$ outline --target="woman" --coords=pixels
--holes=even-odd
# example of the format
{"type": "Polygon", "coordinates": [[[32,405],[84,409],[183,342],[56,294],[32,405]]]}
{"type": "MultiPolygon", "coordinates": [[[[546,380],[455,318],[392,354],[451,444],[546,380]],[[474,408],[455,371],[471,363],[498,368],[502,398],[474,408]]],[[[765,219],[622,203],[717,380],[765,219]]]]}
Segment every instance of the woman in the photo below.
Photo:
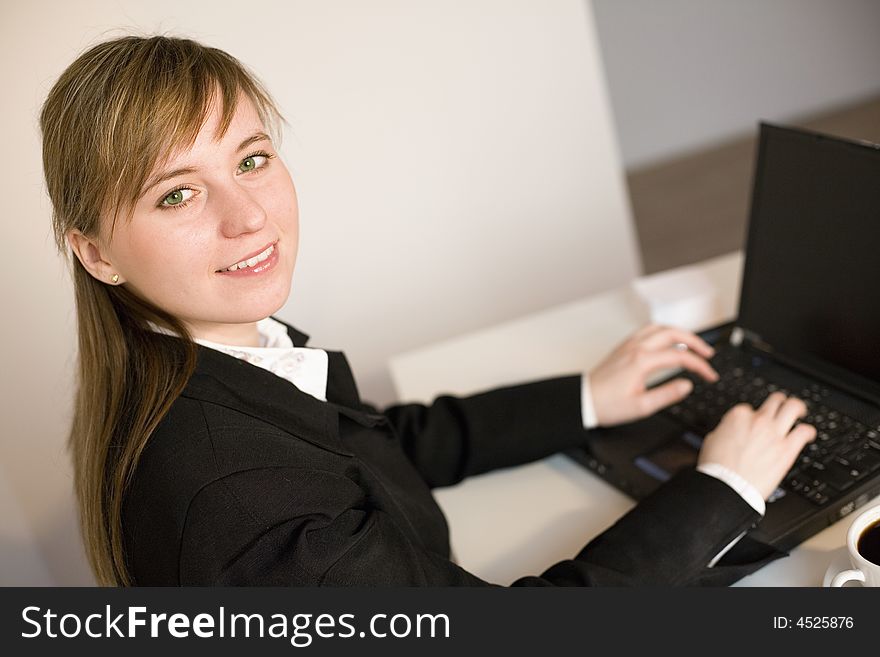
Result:
{"type": "MultiPolygon", "coordinates": [[[[527,462],[586,441],[587,428],[636,420],[688,395],[690,383],[681,379],[648,391],[645,380],[656,369],[681,366],[713,381],[710,346],[689,332],[651,325],[634,334],[591,373],[507,387],[464,398],[440,397],[431,405],[404,404],[380,411],[362,402],[342,353],[304,347],[308,336],[270,316],[288,299],[298,246],[298,212],[294,185],[275,147],[281,115],[260,83],[230,55],[185,39],[126,37],[97,45],[80,56],[53,86],[41,113],[44,165],[58,247],[72,265],[79,331],[78,387],[70,439],[82,527],[92,568],[101,584],[486,585],[450,561],[447,525],[429,490],[493,468],[527,462]]],[[[815,431],[795,421],[806,411],[803,403],[774,393],[757,412],[744,404],[734,408],[705,440],[698,468],[680,473],[573,558],[515,582],[521,586],[702,582],[714,561],[762,516],[763,504],[815,431]]]]}

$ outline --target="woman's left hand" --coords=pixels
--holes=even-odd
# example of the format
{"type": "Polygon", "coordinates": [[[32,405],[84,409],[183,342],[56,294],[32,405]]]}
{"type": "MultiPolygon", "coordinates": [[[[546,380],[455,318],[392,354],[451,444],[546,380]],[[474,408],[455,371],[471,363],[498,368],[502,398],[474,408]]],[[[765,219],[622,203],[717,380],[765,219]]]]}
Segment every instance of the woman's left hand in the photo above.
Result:
{"type": "Polygon", "coordinates": [[[648,324],[621,344],[590,373],[590,385],[597,421],[600,426],[610,426],[640,419],[681,400],[691,392],[692,384],[687,379],[677,378],[648,391],[646,383],[652,373],[664,369],[683,368],[691,371],[711,382],[718,380],[718,374],[706,360],[714,355],[714,349],[694,333],[681,329],[648,324]]]}

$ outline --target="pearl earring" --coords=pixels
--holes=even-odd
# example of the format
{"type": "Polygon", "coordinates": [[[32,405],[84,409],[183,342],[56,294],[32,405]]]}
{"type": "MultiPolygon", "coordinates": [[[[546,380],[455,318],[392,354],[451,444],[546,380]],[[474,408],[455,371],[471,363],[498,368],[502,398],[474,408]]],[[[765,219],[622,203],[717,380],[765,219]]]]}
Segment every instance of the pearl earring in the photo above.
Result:
{"type": "Polygon", "coordinates": [[[119,279],[119,275],[118,274],[114,274],[111,279],[114,284],[118,283],[119,279]]]}

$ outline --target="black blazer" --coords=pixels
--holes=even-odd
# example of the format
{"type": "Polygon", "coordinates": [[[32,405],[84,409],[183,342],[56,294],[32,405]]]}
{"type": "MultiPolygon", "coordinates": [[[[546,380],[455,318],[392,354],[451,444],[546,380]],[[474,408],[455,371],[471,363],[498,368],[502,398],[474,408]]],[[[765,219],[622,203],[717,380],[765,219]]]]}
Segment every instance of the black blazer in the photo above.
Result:
{"type": "MultiPolygon", "coordinates": [[[[488,584],[450,561],[448,526],[430,490],[491,469],[525,463],[585,442],[589,434],[581,425],[579,374],[507,387],[466,397],[440,396],[431,405],[401,404],[380,411],[361,401],[348,363],[341,352],[329,351],[328,402],[319,401],[273,373],[213,349],[199,346],[198,369],[151,437],[137,467],[123,506],[124,541],[129,568],[137,585],[484,585],[488,584]]],[[[689,469],[676,476],[569,560],[558,562],[540,575],[525,575],[515,585],[607,585],[729,583],[781,554],[755,550],[748,542],[712,570],[704,567],[716,553],[760,517],[733,489],[713,478],[689,469]]],[[[296,347],[305,345],[308,337],[286,324],[296,347]]]]}

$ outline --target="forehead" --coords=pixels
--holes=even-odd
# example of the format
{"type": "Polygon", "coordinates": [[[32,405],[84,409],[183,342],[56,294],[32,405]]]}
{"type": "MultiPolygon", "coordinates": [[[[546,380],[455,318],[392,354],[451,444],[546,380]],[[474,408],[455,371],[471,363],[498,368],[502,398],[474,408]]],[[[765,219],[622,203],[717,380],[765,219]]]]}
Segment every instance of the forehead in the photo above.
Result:
{"type": "Polygon", "coordinates": [[[231,121],[224,135],[220,134],[222,115],[222,100],[219,94],[215,94],[214,98],[208,108],[206,118],[200,129],[192,146],[182,145],[172,148],[168,157],[164,162],[170,162],[190,154],[197,154],[201,152],[207,152],[230,145],[236,145],[245,137],[259,130],[263,130],[263,124],[254,103],[244,94],[239,94],[237,103],[231,121]]]}

